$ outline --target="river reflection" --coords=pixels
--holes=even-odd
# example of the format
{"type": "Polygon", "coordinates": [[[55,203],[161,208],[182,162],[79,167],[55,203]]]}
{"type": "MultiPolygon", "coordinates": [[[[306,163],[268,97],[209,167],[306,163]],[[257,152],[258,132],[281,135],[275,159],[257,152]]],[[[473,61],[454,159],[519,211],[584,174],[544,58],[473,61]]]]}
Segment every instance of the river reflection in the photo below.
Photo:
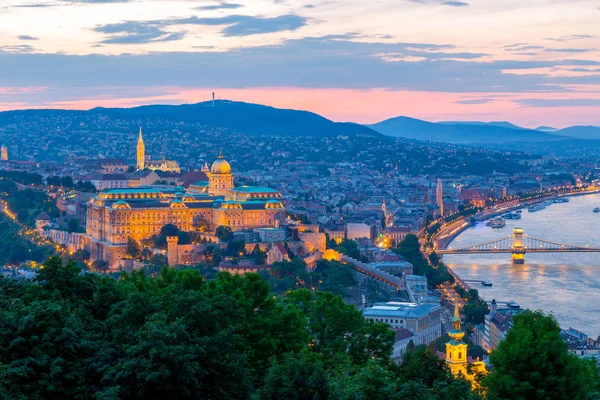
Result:
{"type": "MultiPolygon", "coordinates": [[[[600,253],[551,253],[547,254],[526,254],[524,265],[513,265],[509,254],[467,255],[445,255],[444,260],[461,278],[471,280],[490,280],[494,287],[485,287],[476,283],[469,284],[474,288],[478,289],[483,298],[501,301],[516,300],[522,307],[541,310],[554,313],[561,326],[577,328],[595,338],[600,334],[600,253]]],[[[495,229],[480,224],[463,232],[450,245],[454,248],[486,242],[512,235],[512,228],[517,227],[523,228],[526,235],[554,242],[575,245],[587,245],[600,248],[600,235],[598,231],[600,224],[600,215],[592,212],[593,208],[600,206],[600,194],[570,198],[570,203],[554,204],[543,210],[531,213],[523,210],[521,220],[507,220],[505,228],[495,229]]]]}

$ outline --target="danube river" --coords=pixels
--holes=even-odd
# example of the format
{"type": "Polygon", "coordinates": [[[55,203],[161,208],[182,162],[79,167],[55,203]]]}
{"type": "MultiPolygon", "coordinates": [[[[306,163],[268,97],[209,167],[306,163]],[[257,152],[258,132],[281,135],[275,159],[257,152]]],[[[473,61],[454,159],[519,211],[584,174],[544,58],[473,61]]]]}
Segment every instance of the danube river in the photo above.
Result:
{"type": "MultiPolygon", "coordinates": [[[[562,327],[572,327],[586,333],[595,339],[600,335],[600,253],[550,253],[546,254],[526,254],[524,265],[513,265],[509,254],[465,255],[445,255],[444,260],[462,279],[473,280],[490,280],[494,287],[484,287],[479,283],[468,283],[471,287],[479,290],[481,296],[488,300],[495,299],[502,301],[514,300],[524,308],[537,309],[553,313],[562,327]]],[[[600,206],[600,194],[572,197],[569,203],[553,204],[542,210],[535,212],[529,212],[524,208],[521,220],[507,220],[505,228],[495,229],[480,223],[462,233],[448,246],[454,248],[491,241],[512,235],[513,227],[521,227],[528,236],[564,244],[589,246],[600,248],[600,213],[593,213],[593,209],[600,206]]]]}

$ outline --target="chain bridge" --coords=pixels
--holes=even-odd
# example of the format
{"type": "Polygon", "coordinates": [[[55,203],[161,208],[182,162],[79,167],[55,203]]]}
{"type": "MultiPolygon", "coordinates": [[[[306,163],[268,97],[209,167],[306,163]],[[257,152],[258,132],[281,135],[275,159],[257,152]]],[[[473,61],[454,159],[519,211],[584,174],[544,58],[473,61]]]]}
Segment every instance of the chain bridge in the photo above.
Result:
{"type": "Polygon", "coordinates": [[[600,248],[595,248],[588,246],[573,245],[558,243],[525,235],[523,229],[519,228],[514,228],[513,235],[485,243],[470,245],[454,249],[450,247],[445,249],[436,249],[436,253],[441,255],[446,254],[474,254],[497,253],[507,253],[512,254],[513,263],[523,265],[525,254],[530,253],[574,252],[600,252],[600,248]]]}

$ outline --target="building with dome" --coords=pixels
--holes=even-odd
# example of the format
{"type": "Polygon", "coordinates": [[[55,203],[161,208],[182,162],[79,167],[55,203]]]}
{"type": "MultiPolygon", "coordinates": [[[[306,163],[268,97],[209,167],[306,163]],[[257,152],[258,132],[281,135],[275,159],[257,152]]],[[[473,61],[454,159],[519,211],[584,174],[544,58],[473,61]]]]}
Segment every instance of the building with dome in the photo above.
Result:
{"type": "Polygon", "coordinates": [[[446,343],[446,355],[445,359],[453,375],[457,376],[461,375],[472,383],[472,385],[477,386],[477,375],[485,375],[487,372],[486,367],[484,362],[478,360],[473,362],[469,362],[467,351],[467,344],[463,342],[465,334],[461,327],[461,323],[458,306],[455,306],[454,315],[452,319],[452,329],[447,333],[451,340],[446,343]]]}
{"type": "Polygon", "coordinates": [[[213,232],[220,226],[229,226],[235,231],[257,228],[277,228],[285,219],[285,211],[282,194],[272,188],[252,186],[235,186],[230,165],[220,153],[218,158],[208,170],[208,164],[202,169],[208,179],[193,183],[188,188],[168,186],[154,186],[112,189],[101,191],[91,199],[88,206],[86,232],[90,240],[90,251],[92,260],[105,260],[114,266],[125,254],[127,241],[130,236],[138,242],[158,234],[164,225],[173,224],[183,231],[194,231],[201,225],[206,225],[213,232]]]}

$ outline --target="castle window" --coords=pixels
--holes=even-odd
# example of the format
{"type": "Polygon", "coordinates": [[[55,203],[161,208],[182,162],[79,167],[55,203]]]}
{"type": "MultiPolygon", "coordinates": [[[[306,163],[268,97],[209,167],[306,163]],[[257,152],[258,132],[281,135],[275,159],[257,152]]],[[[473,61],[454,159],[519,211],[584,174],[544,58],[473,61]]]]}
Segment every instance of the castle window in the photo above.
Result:
{"type": "Polygon", "coordinates": [[[458,359],[462,359],[462,354],[460,351],[458,354],[458,359]]]}

